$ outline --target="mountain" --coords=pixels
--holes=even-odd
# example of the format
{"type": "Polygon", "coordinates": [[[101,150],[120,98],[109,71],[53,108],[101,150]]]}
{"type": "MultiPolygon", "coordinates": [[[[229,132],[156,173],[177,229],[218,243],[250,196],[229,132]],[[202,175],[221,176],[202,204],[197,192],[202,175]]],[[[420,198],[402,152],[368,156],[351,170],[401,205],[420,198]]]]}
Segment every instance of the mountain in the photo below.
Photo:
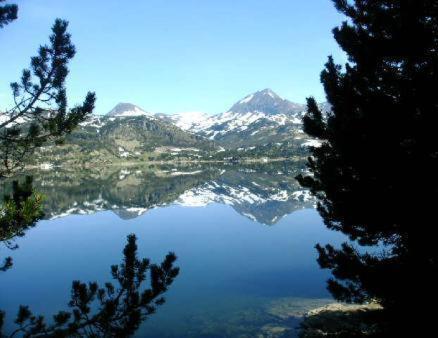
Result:
{"type": "Polygon", "coordinates": [[[203,136],[218,143],[226,148],[232,148],[247,147],[265,145],[271,143],[281,143],[295,139],[299,142],[303,143],[309,140],[307,136],[302,130],[302,118],[307,107],[303,104],[294,103],[282,98],[270,89],[265,89],[249,95],[237,102],[226,112],[211,116],[198,113],[196,115],[190,114],[189,115],[183,114],[174,115],[166,118],[182,129],[198,135],[203,136]]]}
{"type": "Polygon", "coordinates": [[[179,113],[171,115],[167,115],[169,121],[173,123],[177,126],[183,130],[190,131],[192,131],[200,122],[205,120],[209,118],[210,115],[200,112],[182,112],[184,113],[179,113]]]}
{"type": "Polygon", "coordinates": [[[137,116],[142,116],[153,115],[149,113],[148,113],[141,108],[133,104],[129,103],[119,103],[109,112],[108,112],[106,116],[122,117],[137,116]]]}
{"type": "MultiPolygon", "coordinates": [[[[219,160],[230,159],[234,161],[247,158],[280,157],[286,158],[307,156],[307,147],[319,145],[316,141],[308,137],[302,130],[302,119],[305,109],[304,105],[291,102],[282,98],[268,88],[244,97],[225,112],[217,115],[209,115],[197,112],[183,113],[171,115],[163,114],[152,114],[131,103],[119,103],[105,116],[92,115],[71,134],[67,136],[63,147],[48,146],[38,150],[30,164],[59,165],[91,165],[118,162],[129,160],[136,161],[203,160],[219,160]]],[[[328,105],[320,105],[324,109],[329,109],[328,105]]]]}
{"type": "Polygon", "coordinates": [[[270,89],[266,89],[247,96],[232,106],[229,111],[236,113],[243,114],[253,112],[262,112],[268,115],[291,115],[300,113],[305,110],[305,105],[290,102],[290,101],[283,99],[275,93],[270,89]]]}
{"type": "Polygon", "coordinates": [[[50,145],[39,149],[33,158],[31,164],[47,163],[51,165],[89,165],[119,162],[128,160],[139,161],[167,160],[171,155],[180,158],[197,158],[203,154],[218,149],[214,143],[201,136],[184,131],[172,123],[150,115],[137,106],[125,103],[119,104],[106,115],[102,116],[92,115],[70,134],[66,137],[63,145],[50,145]]]}

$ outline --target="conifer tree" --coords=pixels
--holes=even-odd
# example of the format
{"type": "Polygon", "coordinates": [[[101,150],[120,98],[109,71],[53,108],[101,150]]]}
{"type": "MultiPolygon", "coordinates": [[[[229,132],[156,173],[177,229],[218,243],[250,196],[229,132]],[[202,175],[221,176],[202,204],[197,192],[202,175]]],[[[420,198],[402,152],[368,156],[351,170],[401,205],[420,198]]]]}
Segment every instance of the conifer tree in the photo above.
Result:
{"type": "Polygon", "coordinates": [[[172,252],[168,253],[161,264],[151,264],[149,259],[138,259],[137,254],[137,238],[132,234],[127,237],[127,243],[123,251],[123,263],[111,266],[111,274],[117,285],[107,282],[101,287],[95,282],[85,283],[78,281],[73,281],[71,291],[71,298],[68,304],[70,311],[59,311],[50,322],[46,321],[45,317],[34,315],[28,306],[20,306],[15,321],[16,327],[13,331],[6,333],[2,331],[5,317],[5,313],[0,311],[0,337],[7,337],[90,337],[131,337],[139,328],[141,323],[154,313],[158,307],[164,304],[166,300],[163,296],[179,273],[179,268],[174,266],[177,257],[172,252]]]}
{"type": "Polygon", "coordinates": [[[0,0],[0,27],[1,28],[8,24],[14,20],[17,19],[18,7],[16,4],[5,4],[1,5],[1,3],[5,3],[5,0],[0,0]]]}
{"type": "Polygon", "coordinates": [[[305,132],[322,141],[321,147],[313,148],[308,164],[312,175],[298,178],[302,185],[309,188],[318,199],[318,210],[328,228],[343,232],[352,241],[337,249],[331,245],[317,246],[320,267],[332,270],[333,277],[328,282],[328,288],[337,300],[351,302],[362,302],[377,300],[384,308],[387,324],[385,336],[414,326],[423,327],[433,323],[424,318],[421,324],[415,321],[415,312],[438,300],[438,255],[435,236],[436,222],[435,206],[438,190],[438,73],[438,2],[434,0],[398,0],[366,1],[333,0],[337,9],[347,16],[347,20],[333,30],[334,38],[348,56],[348,62],[343,68],[330,57],[321,76],[328,102],[331,104],[331,112],[324,116],[318,108],[313,98],[308,99],[308,112],[304,120],[305,132]],[[366,247],[358,250],[356,244],[366,247]]]}
{"type": "MultiPolygon", "coordinates": [[[[163,296],[179,273],[179,268],[175,267],[176,256],[172,252],[167,255],[161,264],[151,264],[148,259],[138,259],[137,252],[136,235],[129,235],[124,251],[123,264],[111,266],[111,273],[118,286],[108,282],[101,287],[95,282],[85,283],[73,281],[71,291],[71,299],[68,305],[71,311],[61,311],[54,315],[52,321],[48,323],[43,315],[35,316],[27,306],[20,306],[15,321],[17,328],[6,335],[3,331],[5,313],[0,310],[0,337],[130,337],[137,331],[141,323],[156,311],[166,301],[163,296]]],[[[37,55],[31,59],[31,69],[24,70],[20,81],[11,84],[15,106],[5,112],[0,112],[0,179],[20,168],[35,149],[51,141],[58,143],[94,110],[95,93],[88,93],[83,104],[68,110],[65,83],[68,72],[67,64],[74,56],[75,50],[67,30],[68,22],[58,19],[53,26],[49,45],[41,46],[37,55]]],[[[26,177],[25,182],[13,181],[12,194],[4,196],[4,201],[0,208],[0,240],[8,245],[13,238],[24,235],[25,230],[32,226],[43,216],[42,207],[43,196],[33,190],[31,177],[26,177]]],[[[0,29],[16,19],[18,9],[16,5],[0,5],[0,29]]],[[[12,267],[12,259],[8,256],[0,267],[1,272],[12,267]]]]}
{"type": "MultiPolygon", "coordinates": [[[[68,72],[68,64],[75,54],[75,48],[71,41],[71,37],[67,30],[68,22],[57,19],[53,26],[49,45],[40,46],[37,56],[31,57],[31,68],[23,70],[20,81],[11,84],[13,99],[14,103],[11,108],[4,112],[0,112],[0,178],[23,166],[24,161],[33,153],[35,149],[42,146],[49,141],[62,142],[62,137],[69,133],[94,110],[95,94],[89,92],[81,105],[68,110],[65,83],[68,72]]],[[[17,18],[17,5],[1,5],[0,10],[0,28],[17,18]]]]}
{"type": "MultiPolygon", "coordinates": [[[[37,148],[42,146],[49,142],[61,143],[64,136],[69,133],[94,110],[95,94],[89,92],[82,104],[71,109],[67,108],[65,81],[68,74],[68,64],[75,54],[75,48],[71,41],[71,36],[67,31],[68,23],[63,20],[57,19],[53,26],[49,45],[40,46],[37,56],[31,57],[31,68],[23,70],[20,81],[11,84],[14,105],[6,111],[0,112],[0,180],[21,168],[37,148]]],[[[0,204],[0,241],[12,249],[11,242],[14,237],[23,235],[25,230],[33,225],[42,215],[41,207],[42,199],[41,195],[33,191],[30,177],[23,183],[14,180],[13,187],[13,198],[5,196],[4,204],[0,204]]],[[[4,4],[5,0],[0,0],[0,29],[17,18],[18,6],[14,4],[4,4]]],[[[0,271],[4,271],[12,267],[12,259],[8,256],[0,266],[0,271]]]]}
{"type": "MultiPolygon", "coordinates": [[[[2,204],[0,204],[0,240],[8,249],[13,250],[17,249],[18,245],[13,242],[15,238],[24,236],[25,232],[36,224],[44,215],[42,208],[43,201],[44,199],[42,195],[34,191],[31,176],[27,176],[25,180],[21,183],[17,180],[12,181],[12,193],[4,195],[2,204]]],[[[6,257],[2,265],[0,265],[0,271],[5,271],[11,268],[13,264],[11,257],[6,257]]]]}

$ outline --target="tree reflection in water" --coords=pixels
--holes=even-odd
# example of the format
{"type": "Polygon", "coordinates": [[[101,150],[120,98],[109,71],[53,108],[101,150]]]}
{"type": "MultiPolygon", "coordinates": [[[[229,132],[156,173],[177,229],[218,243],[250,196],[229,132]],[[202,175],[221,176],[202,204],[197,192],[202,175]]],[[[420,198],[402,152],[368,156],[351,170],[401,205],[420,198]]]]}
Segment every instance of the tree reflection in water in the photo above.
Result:
{"type": "MultiPolygon", "coordinates": [[[[173,252],[168,253],[161,264],[153,264],[146,258],[138,259],[137,252],[136,235],[132,234],[127,237],[127,243],[123,251],[124,258],[122,264],[111,266],[111,275],[118,285],[108,282],[102,287],[95,282],[85,283],[78,281],[72,281],[71,298],[68,304],[70,311],[60,311],[53,316],[53,322],[48,325],[44,316],[33,314],[28,306],[20,306],[15,321],[17,328],[13,331],[7,334],[3,332],[5,313],[0,311],[0,337],[69,337],[73,336],[88,337],[125,337],[133,335],[145,319],[156,311],[157,307],[166,302],[163,296],[179,273],[179,268],[174,266],[177,257],[173,252]]],[[[12,194],[4,196],[4,202],[1,206],[0,223],[0,240],[11,250],[19,247],[11,242],[18,236],[24,236],[26,230],[34,226],[43,215],[41,207],[43,199],[41,195],[35,192],[32,187],[32,178],[28,176],[22,185],[17,181],[13,182],[12,194]]],[[[12,267],[12,258],[6,257],[0,268],[3,272],[12,267]]]]}
{"type": "MultiPolygon", "coordinates": [[[[118,283],[117,287],[108,281],[102,288],[96,282],[84,283],[73,280],[69,305],[70,311],[59,311],[53,318],[53,323],[47,324],[44,316],[34,315],[27,306],[20,306],[15,321],[17,328],[12,332],[6,335],[2,333],[2,337],[13,337],[17,336],[34,337],[127,337],[133,335],[145,319],[156,311],[157,307],[166,302],[163,296],[179,273],[179,268],[174,266],[176,259],[175,253],[168,253],[161,264],[151,264],[149,259],[137,259],[137,251],[136,236],[132,234],[127,237],[127,243],[123,251],[124,258],[122,263],[111,267],[112,278],[118,283]]],[[[0,313],[0,325],[3,326],[5,313],[0,313]]]]}
{"type": "MultiPolygon", "coordinates": [[[[19,247],[13,242],[15,238],[24,236],[26,230],[34,226],[44,215],[42,208],[43,199],[42,195],[34,191],[32,184],[33,180],[31,176],[27,176],[22,184],[17,180],[12,181],[12,193],[3,195],[3,203],[0,207],[0,240],[8,249],[13,250],[19,247]]],[[[11,268],[13,264],[11,257],[6,257],[0,267],[0,271],[5,271],[11,268]]]]}

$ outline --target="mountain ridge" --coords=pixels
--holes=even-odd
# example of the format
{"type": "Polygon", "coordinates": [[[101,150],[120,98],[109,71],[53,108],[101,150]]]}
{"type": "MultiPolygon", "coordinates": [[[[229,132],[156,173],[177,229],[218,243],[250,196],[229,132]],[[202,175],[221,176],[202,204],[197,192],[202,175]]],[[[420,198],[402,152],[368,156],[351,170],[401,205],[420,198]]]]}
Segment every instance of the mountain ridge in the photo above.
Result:
{"type": "MultiPolygon", "coordinates": [[[[125,103],[118,103],[106,116],[126,117],[134,114],[141,114],[155,118],[168,124],[172,124],[184,131],[197,136],[211,140],[228,149],[235,149],[243,147],[249,147],[278,143],[290,142],[291,139],[308,141],[309,137],[303,132],[302,119],[306,111],[306,105],[289,101],[281,97],[269,88],[254,92],[234,103],[226,112],[210,115],[200,112],[191,112],[171,114],[155,114],[147,113],[136,105],[125,103]]],[[[323,111],[329,110],[329,104],[320,102],[320,106],[323,111]]]]}
{"type": "MultiPolygon", "coordinates": [[[[158,117],[175,124],[184,130],[210,139],[227,148],[234,148],[256,146],[272,143],[280,143],[288,141],[292,138],[304,139],[309,137],[302,130],[302,119],[306,110],[306,105],[292,102],[282,98],[273,91],[268,88],[248,95],[235,103],[226,112],[210,115],[199,113],[195,115],[186,115],[182,114],[168,115],[160,114],[158,117]]],[[[320,108],[327,110],[327,103],[321,103],[320,108]]]]}
{"type": "Polygon", "coordinates": [[[48,162],[56,166],[65,163],[69,165],[94,165],[124,161],[163,161],[182,160],[186,161],[205,160],[225,160],[249,157],[261,157],[283,158],[306,156],[308,146],[319,146],[317,142],[304,133],[302,126],[302,118],[305,113],[305,106],[285,100],[268,88],[246,96],[232,105],[228,111],[213,116],[197,112],[170,115],[149,113],[132,103],[118,103],[107,115],[92,115],[66,138],[64,145],[57,147],[49,145],[38,151],[34,160],[35,164],[48,162]]]}

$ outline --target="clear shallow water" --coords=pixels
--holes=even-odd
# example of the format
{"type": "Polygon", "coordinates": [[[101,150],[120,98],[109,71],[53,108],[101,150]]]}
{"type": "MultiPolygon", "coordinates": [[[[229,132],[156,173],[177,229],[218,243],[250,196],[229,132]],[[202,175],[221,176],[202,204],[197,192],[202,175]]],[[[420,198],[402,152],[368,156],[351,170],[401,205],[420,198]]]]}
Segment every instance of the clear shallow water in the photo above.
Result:
{"type": "MultiPolygon", "coordinates": [[[[222,175],[178,191],[174,202],[155,206],[147,211],[141,210],[133,195],[135,206],[129,205],[123,209],[119,203],[113,211],[99,211],[84,215],[69,215],[50,220],[44,220],[27,232],[25,237],[15,240],[20,248],[10,252],[3,248],[1,253],[13,256],[14,267],[1,275],[0,306],[7,314],[6,329],[10,328],[12,318],[20,304],[28,304],[34,313],[50,315],[67,307],[72,280],[104,282],[110,280],[110,266],[121,261],[121,254],[128,234],[135,233],[138,239],[139,257],[147,257],[159,263],[168,251],[174,251],[178,257],[177,264],[182,270],[166,296],[167,302],[151,318],[144,323],[138,333],[138,337],[251,337],[257,334],[267,337],[271,327],[295,326],[296,322],[291,314],[327,301],[329,297],[324,285],[328,274],[318,268],[314,246],[318,242],[340,243],[343,238],[338,234],[326,229],[316,211],[281,184],[281,189],[288,192],[278,206],[266,196],[256,201],[241,193],[251,189],[235,177],[248,177],[248,173],[240,176],[235,174],[227,182],[235,182],[232,187],[243,200],[241,206],[237,196],[231,204],[228,193],[224,203],[215,195],[206,203],[187,203],[187,199],[180,201],[179,196],[192,192],[192,196],[203,197],[200,189],[215,182],[223,196],[229,190],[222,175]],[[272,210],[293,210],[288,214],[273,215],[272,210]],[[273,224],[267,225],[257,220],[271,219],[277,217],[273,224]],[[302,204],[296,208],[283,206],[289,203],[302,204]],[[249,213],[246,203],[253,207],[253,214],[249,213]]],[[[251,173],[250,185],[259,189],[256,177],[262,178],[270,188],[274,183],[290,180],[277,171],[276,174],[251,173]],[[269,175],[276,179],[267,180],[269,175]]],[[[90,204],[95,196],[90,194],[80,204],[90,204]]],[[[123,199],[129,201],[129,193],[121,189],[119,193],[127,194],[123,199]]],[[[271,191],[271,196],[277,196],[278,191],[271,191]]],[[[65,214],[65,209],[56,212],[65,214]]]]}

